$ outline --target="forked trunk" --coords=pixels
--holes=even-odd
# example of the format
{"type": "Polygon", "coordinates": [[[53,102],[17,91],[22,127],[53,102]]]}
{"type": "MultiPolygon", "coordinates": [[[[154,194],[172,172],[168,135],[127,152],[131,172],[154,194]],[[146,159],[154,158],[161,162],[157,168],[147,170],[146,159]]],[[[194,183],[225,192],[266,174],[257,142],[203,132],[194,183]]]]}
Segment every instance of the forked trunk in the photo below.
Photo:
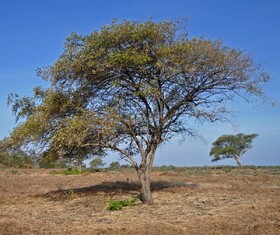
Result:
{"type": "Polygon", "coordinates": [[[141,184],[141,198],[140,198],[142,202],[146,204],[151,205],[153,204],[153,200],[151,190],[150,173],[151,173],[148,167],[144,166],[145,167],[139,167],[141,168],[137,169],[138,176],[141,184]]]}
{"type": "Polygon", "coordinates": [[[142,161],[140,165],[135,167],[141,184],[141,196],[140,198],[142,202],[148,205],[152,205],[153,201],[151,189],[151,172],[155,155],[158,144],[157,143],[157,139],[155,139],[155,143],[151,146],[150,151],[145,155],[144,153],[142,156],[142,161]]]}

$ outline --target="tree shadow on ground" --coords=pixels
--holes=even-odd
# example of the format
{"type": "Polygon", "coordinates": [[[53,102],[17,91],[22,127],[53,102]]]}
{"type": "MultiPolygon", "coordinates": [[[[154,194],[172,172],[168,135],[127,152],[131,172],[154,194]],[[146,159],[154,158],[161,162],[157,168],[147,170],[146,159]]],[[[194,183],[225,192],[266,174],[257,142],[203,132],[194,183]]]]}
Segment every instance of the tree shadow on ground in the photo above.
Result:
{"type": "MultiPolygon", "coordinates": [[[[57,200],[69,198],[69,195],[82,196],[86,196],[102,194],[114,195],[119,194],[135,194],[140,193],[141,187],[140,183],[133,182],[119,181],[114,182],[103,182],[99,184],[88,187],[77,188],[59,189],[55,191],[50,191],[42,196],[51,200],[57,200]]],[[[151,191],[158,191],[177,188],[192,188],[192,189],[197,187],[197,185],[193,183],[173,182],[163,181],[151,182],[151,191]]]]}

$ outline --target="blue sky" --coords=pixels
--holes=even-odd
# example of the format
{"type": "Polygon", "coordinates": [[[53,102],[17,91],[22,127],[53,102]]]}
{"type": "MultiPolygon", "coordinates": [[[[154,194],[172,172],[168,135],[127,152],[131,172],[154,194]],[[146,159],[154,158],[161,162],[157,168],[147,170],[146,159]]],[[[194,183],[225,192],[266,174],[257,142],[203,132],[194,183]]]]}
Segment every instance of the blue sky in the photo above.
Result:
{"type": "MultiPolygon", "coordinates": [[[[280,98],[280,11],[280,1],[276,0],[184,0],[175,0],[171,1],[163,0],[117,0],[50,0],[46,1],[30,0],[1,0],[0,6],[0,139],[8,135],[15,125],[14,118],[6,104],[7,95],[12,92],[22,95],[29,95],[33,87],[43,83],[35,74],[36,68],[53,64],[62,52],[65,39],[72,31],[81,34],[87,34],[105,24],[109,24],[114,18],[119,19],[141,20],[152,19],[156,21],[167,19],[176,19],[188,16],[189,35],[194,36],[202,36],[213,39],[222,39],[226,45],[244,50],[251,53],[257,63],[262,63],[265,69],[271,76],[271,82],[264,87],[268,95],[279,104],[280,98]]],[[[223,134],[242,132],[247,133],[258,133],[259,137],[255,140],[253,148],[246,153],[243,160],[243,164],[268,165],[280,165],[280,110],[279,106],[273,108],[267,104],[248,105],[244,103],[238,103],[233,107],[234,125],[223,123],[210,124],[206,123],[195,125],[204,140],[193,140],[188,138],[181,144],[177,138],[164,146],[159,150],[155,161],[155,165],[212,165],[209,155],[211,143],[223,134]]],[[[235,164],[233,160],[218,162],[222,164],[235,164]]],[[[113,156],[108,162],[117,160],[117,156],[113,156]]]]}

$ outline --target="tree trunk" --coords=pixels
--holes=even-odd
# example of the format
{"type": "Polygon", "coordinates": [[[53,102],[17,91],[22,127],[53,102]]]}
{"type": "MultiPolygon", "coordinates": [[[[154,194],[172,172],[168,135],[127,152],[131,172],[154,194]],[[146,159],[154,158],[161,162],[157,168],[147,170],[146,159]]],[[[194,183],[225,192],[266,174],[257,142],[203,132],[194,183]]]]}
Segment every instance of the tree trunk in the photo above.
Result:
{"type": "Polygon", "coordinates": [[[82,166],[83,162],[79,162],[78,165],[78,171],[81,172],[82,172],[82,166]]]}
{"type": "Polygon", "coordinates": [[[149,167],[145,166],[140,166],[137,170],[138,175],[141,185],[141,195],[140,200],[144,203],[148,205],[152,205],[153,204],[153,200],[151,191],[150,178],[150,172],[151,174],[149,167]]]}
{"type": "Polygon", "coordinates": [[[238,156],[236,157],[235,158],[235,159],[239,167],[241,168],[242,166],[240,159],[240,157],[238,156]]]}
{"type": "Polygon", "coordinates": [[[153,144],[150,146],[149,151],[145,151],[146,154],[141,154],[142,156],[142,161],[140,165],[135,167],[141,184],[141,195],[140,200],[144,203],[148,205],[152,205],[153,201],[151,189],[151,172],[155,155],[158,144],[157,139],[155,139],[153,144]]]}

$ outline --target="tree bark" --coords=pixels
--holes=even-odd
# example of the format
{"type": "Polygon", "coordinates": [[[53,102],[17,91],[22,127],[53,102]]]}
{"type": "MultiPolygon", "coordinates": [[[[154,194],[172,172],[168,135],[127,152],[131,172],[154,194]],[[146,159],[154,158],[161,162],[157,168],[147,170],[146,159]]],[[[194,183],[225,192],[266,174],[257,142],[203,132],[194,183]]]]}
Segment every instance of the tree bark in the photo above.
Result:
{"type": "Polygon", "coordinates": [[[79,162],[78,165],[78,171],[81,172],[82,172],[82,166],[83,162],[79,162]]]}
{"type": "Polygon", "coordinates": [[[242,166],[240,159],[240,157],[238,156],[236,157],[235,158],[235,159],[239,167],[241,168],[242,166]]]}
{"type": "Polygon", "coordinates": [[[150,171],[149,167],[145,166],[140,166],[137,170],[138,175],[141,185],[141,195],[140,200],[144,203],[148,205],[152,205],[153,204],[153,200],[151,191],[151,187],[150,183],[151,183],[150,179],[150,175],[151,171],[150,171]]]}

